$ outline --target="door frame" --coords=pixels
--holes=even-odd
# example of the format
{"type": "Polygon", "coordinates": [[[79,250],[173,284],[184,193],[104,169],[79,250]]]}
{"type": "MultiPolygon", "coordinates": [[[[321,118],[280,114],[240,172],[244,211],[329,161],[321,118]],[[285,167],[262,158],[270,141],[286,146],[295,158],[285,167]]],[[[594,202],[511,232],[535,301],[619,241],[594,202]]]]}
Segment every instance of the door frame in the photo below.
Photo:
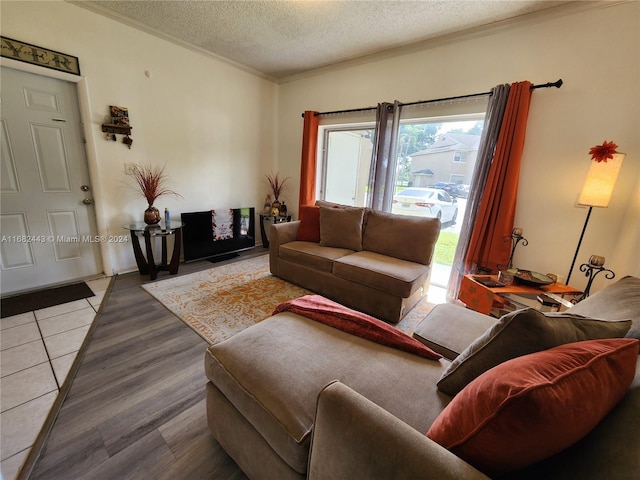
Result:
{"type": "MultiPolygon", "coordinates": [[[[83,134],[85,142],[84,147],[93,197],[95,201],[93,205],[96,217],[97,232],[99,236],[108,236],[107,223],[102,201],[105,197],[103,194],[98,174],[97,150],[91,120],[92,114],[89,97],[88,80],[83,76],[78,76],[40,66],[34,65],[3,57],[1,66],[45,77],[66,81],[75,84],[79,108],[83,134]]],[[[104,275],[110,276],[114,274],[110,259],[110,251],[106,242],[100,242],[99,247],[104,275]]]]}

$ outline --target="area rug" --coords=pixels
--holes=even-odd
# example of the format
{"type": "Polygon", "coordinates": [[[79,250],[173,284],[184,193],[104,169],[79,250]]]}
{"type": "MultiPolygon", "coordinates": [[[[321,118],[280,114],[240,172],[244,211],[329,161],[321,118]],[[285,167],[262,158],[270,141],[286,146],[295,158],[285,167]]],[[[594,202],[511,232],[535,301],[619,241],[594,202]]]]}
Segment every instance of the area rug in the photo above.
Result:
{"type": "MultiPolygon", "coordinates": [[[[263,255],[253,258],[215,267],[199,272],[143,285],[144,289],[208,342],[214,344],[224,340],[252,325],[269,317],[277,305],[288,300],[314,293],[271,275],[269,270],[268,255],[263,255]]],[[[433,306],[424,299],[407,314],[397,327],[410,334],[433,306]]]]}
{"type": "Polygon", "coordinates": [[[0,313],[0,317],[3,318],[23,313],[42,309],[94,296],[94,292],[90,288],[85,282],[79,282],[74,284],[58,287],[50,288],[28,293],[4,298],[1,300],[0,313]]]}

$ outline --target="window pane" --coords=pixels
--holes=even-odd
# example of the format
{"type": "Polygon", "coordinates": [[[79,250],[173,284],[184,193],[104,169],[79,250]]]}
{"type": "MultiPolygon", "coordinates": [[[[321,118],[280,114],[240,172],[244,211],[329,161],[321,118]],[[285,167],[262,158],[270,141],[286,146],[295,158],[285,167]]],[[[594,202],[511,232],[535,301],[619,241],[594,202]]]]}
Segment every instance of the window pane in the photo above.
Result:
{"type": "Polygon", "coordinates": [[[367,198],[369,173],[371,160],[373,129],[339,129],[335,130],[327,130],[325,137],[325,156],[321,198],[327,201],[354,206],[365,206],[367,198]]]}
{"type": "Polygon", "coordinates": [[[431,284],[446,288],[448,281],[455,252],[460,234],[460,223],[464,215],[469,184],[473,175],[484,119],[483,115],[464,121],[451,121],[444,117],[436,121],[414,120],[409,124],[402,125],[400,130],[396,193],[392,206],[392,213],[405,215],[441,218],[442,228],[436,245],[432,266],[431,284]],[[430,195],[426,192],[436,192],[430,195]]]}

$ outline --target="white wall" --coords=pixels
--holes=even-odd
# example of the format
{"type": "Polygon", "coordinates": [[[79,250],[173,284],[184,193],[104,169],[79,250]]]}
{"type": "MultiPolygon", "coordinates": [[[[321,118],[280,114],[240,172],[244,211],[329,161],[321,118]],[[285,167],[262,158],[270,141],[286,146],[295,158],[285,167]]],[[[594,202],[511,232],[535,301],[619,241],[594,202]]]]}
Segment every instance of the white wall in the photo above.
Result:
{"type": "MultiPolygon", "coordinates": [[[[140,220],[147,203],[125,185],[129,178],[124,175],[124,162],[147,162],[164,165],[172,180],[171,187],[185,198],[160,197],[156,205],[161,211],[167,206],[175,219],[181,212],[261,205],[268,189],[264,175],[275,169],[277,85],[224,63],[162,40],[69,3],[60,1],[44,2],[1,2],[1,29],[4,36],[79,57],[81,72],[87,86],[92,138],[88,146],[97,202],[96,207],[100,233],[116,235],[127,234],[122,225],[140,220]],[[128,106],[134,143],[131,150],[121,143],[121,135],[117,142],[107,141],[101,130],[110,105],[128,106]]],[[[107,263],[105,269],[116,273],[134,269],[135,262],[130,244],[109,244],[106,248],[107,263]]]]}
{"type": "MultiPolygon", "coordinates": [[[[593,254],[606,256],[606,266],[614,270],[618,277],[629,274],[640,275],[639,249],[640,219],[640,88],[640,2],[632,2],[588,8],[583,4],[569,14],[561,8],[562,14],[546,17],[538,16],[513,28],[505,27],[468,38],[440,44],[402,55],[331,69],[280,85],[279,122],[279,169],[294,179],[299,180],[302,122],[301,113],[306,110],[328,111],[371,106],[380,101],[412,101],[483,92],[498,84],[526,80],[536,83],[544,83],[562,78],[566,84],[560,89],[542,89],[534,91],[529,117],[526,143],[523,159],[515,224],[523,229],[530,245],[517,249],[514,263],[521,267],[566,277],[587,212],[574,206],[590,165],[589,148],[606,140],[614,140],[627,155],[610,206],[606,209],[594,209],[578,258],[578,266],[593,254]]],[[[585,285],[586,279],[575,269],[570,283],[578,287],[585,285]]],[[[594,285],[595,291],[609,282],[599,278],[594,285]]]]}

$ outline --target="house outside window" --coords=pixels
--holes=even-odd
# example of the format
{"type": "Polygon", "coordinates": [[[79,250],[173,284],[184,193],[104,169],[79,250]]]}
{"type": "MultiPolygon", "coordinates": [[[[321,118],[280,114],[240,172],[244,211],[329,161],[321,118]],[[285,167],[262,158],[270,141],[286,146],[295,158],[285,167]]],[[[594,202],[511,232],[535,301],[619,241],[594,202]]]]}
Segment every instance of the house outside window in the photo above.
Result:
{"type": "Polygon", "coordinates": [[[425,180],[420,172],[428,169],[433,172],[430,185],[421,185],[427,186],[442,182],[470,184],[475,166],[480,138],[480,134],[454,133],[446,133],[439,136],[434,143],[425,149],[411,154],[411,180],[414,186],[419,186],[417,182],[425,180]]]}
{"type": "Polygon", "coordinates": [[[456,174],[452,174],[450,177],[450,183],[457,184],[465,184],[465,177],[462,175],[456,174]]]}
{"type": "Polygon", "coordinates": [[[454,162],[466,162],[467,160],[467,152],[459,151],[454,153],[454,162]]]}

